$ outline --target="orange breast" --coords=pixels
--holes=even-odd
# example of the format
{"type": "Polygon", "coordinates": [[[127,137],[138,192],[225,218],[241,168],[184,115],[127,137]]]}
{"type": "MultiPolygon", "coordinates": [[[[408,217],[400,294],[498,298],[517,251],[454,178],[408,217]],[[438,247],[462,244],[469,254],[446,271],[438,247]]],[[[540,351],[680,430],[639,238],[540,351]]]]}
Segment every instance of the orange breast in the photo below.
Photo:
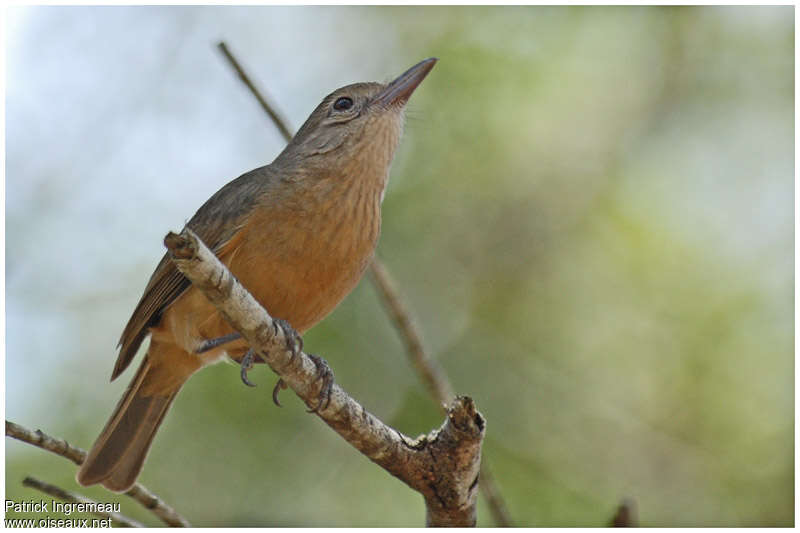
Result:
{"type": "Polygon", "coordinates": [[[243,230],[245,234],[239,245],[226,261],[231,271],[266,309],[274,317],[286,320],[299,332],[306,331],[327,315],[357,284],[373,254],[380,227],[379,205],[371,206],[358,204],[349,209],[345,206],[301,215],[292,213],[258,212],[243,230]]]}
{"type": "MultiPolygon", "coordinates": [[[[380,195],[350,188],[339,194],[316,195],[321,198],[337,198],[338,202],[321,201],[301,209],[292,209],[292,202],[283,201],[280,206],[266,204],[254,209],[246,223],[219,256],[241,283],[265,308],[271,316],[288,321],[298,332],[303,333],[329,314],[357,284],[373,254],[380,230],[380,195]]],[[[234,331],[199,291],[190,288],[164,311],[160,324],[152,329],[153,341],[174,343],[191,354],[206,340],[225,335],[234,331]]],[[[237,360],[248,349],[242,340],[206,353],[197,358],[198,366],[204,366],[217,360],[224,351],[237,360]]]]}

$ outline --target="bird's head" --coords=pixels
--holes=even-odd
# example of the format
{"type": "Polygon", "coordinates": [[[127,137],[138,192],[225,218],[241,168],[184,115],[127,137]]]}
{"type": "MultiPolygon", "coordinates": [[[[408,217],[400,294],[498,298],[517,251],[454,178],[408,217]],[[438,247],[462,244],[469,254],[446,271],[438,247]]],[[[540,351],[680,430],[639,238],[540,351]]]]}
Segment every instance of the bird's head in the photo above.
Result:
{"type": "Polygon", "coordinates": [[[325,97],[309,117],[278,159],[325,171],[335,173],[352,168],[359,168],[387,172],[403,130],[405,106],[410,96],[434,66],[437,58],[429,58],[419,63],[388,84],[370,82],[353,84],[340,88],[325,97]]]}

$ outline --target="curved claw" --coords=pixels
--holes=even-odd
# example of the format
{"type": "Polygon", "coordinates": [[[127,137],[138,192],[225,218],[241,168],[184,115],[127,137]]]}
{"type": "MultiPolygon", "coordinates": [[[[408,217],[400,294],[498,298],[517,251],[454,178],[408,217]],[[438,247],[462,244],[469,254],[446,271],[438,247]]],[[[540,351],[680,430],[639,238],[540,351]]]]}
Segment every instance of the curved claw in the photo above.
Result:
{"type": "Polygon", "coordinates": [[[283,407],[280,403],[278,398],[280,391],[287,388],[286,384],[281,377],[278,381],[273,389],[272,395],[273,401],[278,407],[283,407]]]}
{"type": "Polygon", "coordinates": [[[248,372],[253,368],[254,358],[255,354],[252,349],[249,349],[241,361],[240,374],[241,379],[244,384],[250,387],[256,387],[256,384],[252,383],[248,378],[248,372]]]}
{"type": "Polygon", "coordinates": [[[242,365],[240,372],[241,379],[244,384],[250,387],[256,387],[257,385],[249,380],[247,374],[249,370],[249,369],[243,366],[242,365]]]}

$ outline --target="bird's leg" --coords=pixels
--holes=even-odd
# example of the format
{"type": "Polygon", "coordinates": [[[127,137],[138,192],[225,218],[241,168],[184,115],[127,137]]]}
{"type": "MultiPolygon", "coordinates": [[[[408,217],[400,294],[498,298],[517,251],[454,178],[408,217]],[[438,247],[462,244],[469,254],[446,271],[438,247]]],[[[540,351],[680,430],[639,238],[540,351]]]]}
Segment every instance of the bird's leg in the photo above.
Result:
{"type": "MultiPolygon", "coordinates": [[[[195,353],[200,354],[232,341],[240,339],[243,336],[238,332],[234,332],[223,336],[208,340],[202,343],[199,348],[195,350],[195,353]]],[[[247,374],[252,368],[255,361],[255,357],[261,358],[252,349],[248,349],[240,364],[241,366],[240,376],[244,384],[251,387],[257,386],[248,380],[247,374]]]]}
{"type": "Polygon", "coordinates": [[[195,350],[195,353],[200,354],[232,341],[237,340],[241,338],[241,333],[237,332],[235,332],[219,337],[213,339],[207,340],[200,345],[200,347],[195,350]]]}

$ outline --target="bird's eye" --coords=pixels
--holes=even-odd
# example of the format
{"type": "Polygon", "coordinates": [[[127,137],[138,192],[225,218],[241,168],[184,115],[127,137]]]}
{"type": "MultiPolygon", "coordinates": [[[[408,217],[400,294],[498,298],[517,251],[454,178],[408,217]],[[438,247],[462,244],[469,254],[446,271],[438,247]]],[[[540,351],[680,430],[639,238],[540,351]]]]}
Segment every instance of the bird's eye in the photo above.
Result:
{"type": "Polygon", "coordinates": [[[350,109],[353,105],[353,100],[348,97],[340,97],[334,102],[333,108],[338,111],[344,111],[350,109]]]}

